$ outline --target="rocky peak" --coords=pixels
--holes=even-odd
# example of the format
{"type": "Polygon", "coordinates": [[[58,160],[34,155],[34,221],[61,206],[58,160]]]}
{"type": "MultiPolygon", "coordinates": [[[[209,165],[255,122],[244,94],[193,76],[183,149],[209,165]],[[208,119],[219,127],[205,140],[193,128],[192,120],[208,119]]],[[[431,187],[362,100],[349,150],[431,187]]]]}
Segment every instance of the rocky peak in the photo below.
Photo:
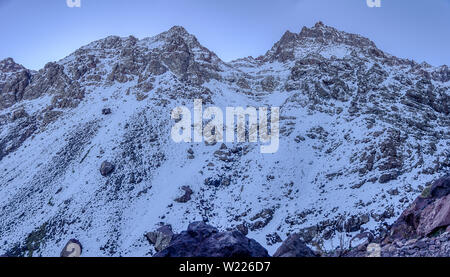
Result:
{"type": "Polygon", "coordinates": [[[21,65],[16,63],[13,59],[9,57],[1,61],[0,62],[0,72],[6,73],[9,72],[17,72],[26,68],[21,65]]]}
{"type": "Polygon", "coordinates": [[[299,39],[304,40],[310,39],[312,41],[326,45],[333,44],[342,44],[355,47],[372,47],[376,48],[374,43],[368,39],[359,35],[353,34],[338,30],[330,26],[325,25],[321,22],[317,22],[312,28],[303,27],[301,32],[299,34],[299,39]]]}
{"type": "Polygon", "coordinates": [[[310,28],[304,26],[299,34],[288,31],[287,30],[281,38],[261,59],[267,61],[272,61],[276,60],[283,62],[296,59],[301,58],[313,53],[320,53],[324,51],[327,51],[330,46],[344,48],[348,48],[349,51],[354,50],[363,52],[376,50],[377,53],[382,51],[377,49],[374,43],[367,38],[354,34],[347,33],[326,25],[320,21],[310,28]]]}

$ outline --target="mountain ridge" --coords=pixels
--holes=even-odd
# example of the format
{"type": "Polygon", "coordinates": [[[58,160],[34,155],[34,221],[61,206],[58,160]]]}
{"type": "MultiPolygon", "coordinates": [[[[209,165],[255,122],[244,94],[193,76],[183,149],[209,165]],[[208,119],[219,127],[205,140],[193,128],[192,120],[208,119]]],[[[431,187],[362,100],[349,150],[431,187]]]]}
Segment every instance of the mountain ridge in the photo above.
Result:
{"type": "Polygon", "coordinates": [[[299,232],[308,244],[330,249],[337,245],[340,236],[350,236],[363,231],[381,233],[423,189],[423,185],[449,171],[450,155],[449,85],[450,73],[447,66],[435,67],[396,58],[374,48],[369,41],[318,23],[315,27],[303,29],[299,34],[289,33],[261,58],[249,58],[227,63],[202,45],[182,27],[175,27],[159,35],[141,40],[111,36],[88,44],[58,62],[50,62],[40,71],[30,71],[5,60],[14,73],[0,73],[0,205],[0,251],[22,255],[54,255],[70,238],[75,237],[83,243],[83,252],[90,256],[148,256],[153,250],[143,236],[161,222],[172,225],[175,231],[183,230],[187,223],[202,220],[224,229],[245,226],[253,238],[273,252],[288,233],[299,232]],[[180,105],[191,106],[193,99],[202,99],[205,105],[226,106],[277,106],[281,107],[280,126],[280,150],[272,155],[261,155],[257,144],[241,143],[213,144],[175,144],[170,140],[171,110],[180,105]],[[103,176],[99,169],[106,160],[114,170],[103,176]],[[187,188],[192,192],[183,203],[176,202],[187,188]],[[322,40],[330,37],[332,44],[322,40]]]}

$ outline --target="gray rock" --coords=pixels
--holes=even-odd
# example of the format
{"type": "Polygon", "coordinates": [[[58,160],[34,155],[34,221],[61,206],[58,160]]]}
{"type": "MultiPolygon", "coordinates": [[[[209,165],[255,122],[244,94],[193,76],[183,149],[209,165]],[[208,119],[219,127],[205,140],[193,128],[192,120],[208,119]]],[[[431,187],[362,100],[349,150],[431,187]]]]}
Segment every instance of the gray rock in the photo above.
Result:
{"type": "Polygon", "coordinates": [[[157,231],[146,233],[146,237],[151,244],[155,247],[156,251],[161,251],[168,247],[172,239],[173,235],[172,229],[170,225],[165,225],[155,230],[157,231]]]}
{"type": "Polygon", "coordinates": [[[274,254],[273,257],[317,257],[317,256],[304,242],[299,234],[293,234],[288,237],[277,250],[274,254]]]}
{"type": "Polygon", "coordinates": [[[107,176],[113,172],[115,168],[115,166],[111,163],[107,161],[105,161],[101,164],[100,171],[101,175],[106,177],[107,176]]]}

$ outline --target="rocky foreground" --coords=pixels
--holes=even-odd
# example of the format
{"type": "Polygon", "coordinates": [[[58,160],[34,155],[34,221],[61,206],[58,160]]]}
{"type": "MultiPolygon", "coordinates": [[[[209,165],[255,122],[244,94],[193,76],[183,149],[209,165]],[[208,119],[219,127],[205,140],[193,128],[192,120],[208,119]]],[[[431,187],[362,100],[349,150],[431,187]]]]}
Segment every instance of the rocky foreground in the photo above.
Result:
{"type": "MultiPolygon", "coordinates": [[[[387,237],[375,237],[369,232],[361,233],[353,238],[350,243],[349,248],[341,249],[328,253],[311,250],[305,243],[300,235],[295,233],[289,236],[272,256],[277,257],[318,257],[322,256],[363,257],[450,257],[450,174],[436,181],[425,189],[423,193],[402,214],[393,225],[388,228],[387,237]]],[[[147,234],[149,242],[153,244],[158,252],[154,257],[269,257],[268,252],[260,244],[253,240],[245,237],[245,230],[220,232],[215,228],[202,222],[197,222],[189,225],[188,230],[174,236],[169,226],[163,226],[156,231],[147,234]]]]}
{"type": "MultiPolygon", "coordinates": [[[[285,240],[272,257],[425,257],[450,257],[450,174],[436,181],[424,191],[398,219],[389,229],[388,236],[375,238],[370,232],[361,233],[353,238],[350,243],[350,248],[339,248],[331,252],[314,251],[307,246],[300,234],[294,233],[285,240]]],[[[153,257],[270,257],[268,251],[255,240],[246,237],[248,230],[242,227],[235,230],[221,232],[216,228],[203,222],[196,222],[189,224],[187,230],[175,235],[170,225],[164,225],[156,230],[145,235],[148,241],[157,252],[153,257]]],[[[82,245],[77,239],[71,239],[61,252],[61,257],[79,257],[82,253],[82,245]]]]}
{"type": "MultiPolygon", "coordinates": [[[[336,248],[349,249],[349,239],[368,232],[375,238],[388,236],[388,228],[423,190],[426,184],[448,173],[450,168],[450,68],[446,65],[437,67],[396,57],[378,48],[370,39],[319,23],[286,33],[264,55],[225,62],[179,25],[149,38],[109,36],[84,46],[60,61],[51,62],[38,71],[29,70],[10,59],[0,60],[0,252],[13,256],[57,256],[70,238],[75,238],[83,244],[83,256],[117,257],[154,255],[144,234],[169,224],[175,233],[182,233],[190,223],[204,221],[222,231],[240,230],[259,243],[272,255],[291,234],[295,234],[320,253],[328,253],[336,248]],[[201,99],[205,107],[280,107],[280,143],[278,153],[262,155],[259,143],[175,143],[171,138],[172,110],[182,105],[192,109],[194,99],[201,99]]],[[[418,236],[427,237],[429,231],[420,227],[418,236]]]]}

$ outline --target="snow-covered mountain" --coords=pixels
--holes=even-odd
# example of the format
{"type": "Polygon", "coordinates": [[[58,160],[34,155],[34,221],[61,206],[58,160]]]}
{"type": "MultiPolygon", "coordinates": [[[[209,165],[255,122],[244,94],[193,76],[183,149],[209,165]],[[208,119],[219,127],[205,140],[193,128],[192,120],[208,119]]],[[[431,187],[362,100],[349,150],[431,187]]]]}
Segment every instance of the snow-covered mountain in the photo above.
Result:
{"type": "Polygon", "coordinates": [[[82,242],[84,256],[147,256],[154,252],[143,235],[162,224],[171,224],[175,232],[184,230],[190,222],[203,220],[223,229],[249,229],[249,235],[273,252],[291,232],[300,232],[308,245],[328,249],[337,247],[342,238],[366,230],[376,233],[385,229],[423,189],[423,185],[450,171],[450,71],[447,66],[435,67],[395,57],[379,49],[369,39],[337,30],[320,22],[311,28],[303,28],[300,33],[287,32],[266,54],[257,58],[249,57],[226,63],[180,26],[159,35],[141,40],[111,36],[85,46],[60,61],[49,63],[39,71],[28,70],[8,58],[0,63],[0,254],[56,256],[69,239],[75,238],[82,242]],[[170,137],[172,109],[183,104],[192,108],[194,99],[202,99],[206,106],[280,106],[280,148],[276,154],[261,154],[256,143],[213,144],[199,143],[174,143],[170,137]],[[110,162],[115,169],[104,177],[99,169],[104,161],[110,162]]]}

